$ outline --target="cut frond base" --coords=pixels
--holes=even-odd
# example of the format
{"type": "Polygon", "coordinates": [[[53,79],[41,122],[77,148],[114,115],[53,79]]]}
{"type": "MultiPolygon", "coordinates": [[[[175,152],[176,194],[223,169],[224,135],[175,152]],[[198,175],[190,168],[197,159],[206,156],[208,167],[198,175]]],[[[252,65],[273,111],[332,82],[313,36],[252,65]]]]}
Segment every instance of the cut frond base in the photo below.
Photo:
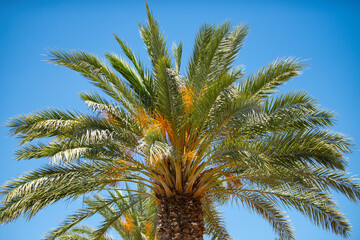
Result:
{"type": "Polygon", "coordinates": [[[189,197],[181,195],[176,195],[169,198],[162,198],[160,202],[158,216],[157,232],[159,240],[203,240],[204,228],[204,224],[202,206],[201,201],[198,199],[189,198],[189,197]]]}

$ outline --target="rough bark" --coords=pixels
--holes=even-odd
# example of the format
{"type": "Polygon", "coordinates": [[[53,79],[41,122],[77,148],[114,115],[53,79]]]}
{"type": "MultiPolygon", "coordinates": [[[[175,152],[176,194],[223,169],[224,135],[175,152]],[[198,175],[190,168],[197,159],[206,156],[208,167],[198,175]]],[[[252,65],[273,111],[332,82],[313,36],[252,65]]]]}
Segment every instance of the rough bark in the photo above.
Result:
{"type": "Polygon", "coordinates": [[[204,222],[202,209],[201,205],[201,201],[197,199],[193,199],[185,196],[178,195],[170,198],[162,198],[159,207],[157,229],[157,235],[159,240],[203,240],[204,228],[204,222]]]}

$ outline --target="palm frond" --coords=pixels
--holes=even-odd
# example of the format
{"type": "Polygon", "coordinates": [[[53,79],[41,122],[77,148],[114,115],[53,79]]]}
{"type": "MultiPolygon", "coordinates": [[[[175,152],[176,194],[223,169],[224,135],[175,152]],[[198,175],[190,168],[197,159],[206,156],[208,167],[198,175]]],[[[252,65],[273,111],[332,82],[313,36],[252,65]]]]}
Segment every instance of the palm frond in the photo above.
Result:
{"type": "Polygon", "coordinates": [[[208,198],[207,198],[203,200],[203,207],[205,226],[206,230],[206,234],[210,236],[212,240],[230,240],[231,238],[227,230],[226,230],[223,218],[221,217],[221,213],[219,212],[214,204],[215,203],[208,198]]]}
{"type": "Polygon", "coordinates": [[[144,25],[139,25],[140,33],[142,39],[145,44],[147,51],[153,66],[157,66],[159,60],[165,57],[169,59],[166,45],[166,41],[164,37],[163,33],[161,33],[160,27],[158,21],[155,19],[148,6],[146,2],[146,5],[148,22],[144,25]]]}
{"type": "Polygon", "coordinates": [[[242,94],[247,95],[251,95],[255,97],[263,98],[268,96],[274,93],[274,89],[278,87],[288,81],[292,78],[299,75],[300,71],[304,69],[304,65],[298,59],[292,58],[287,58],[283,59],[278,59],[274,61],[267,67],[263,68],[253,75],[252,75],[247,78],[243,82],[239,84],[239,90],[242,94]]]}
{"type": "Polygon", "coordinates": [[[285,216],[283,211],[280,211],[272,201],[258,194],[250,192],[245,192],[241,191],[236,194],[233,197],[234,200],[239,202],[246,207],[258,214],[264,218],[270,223],[274,230],[280,237],[280,238],[285,240],[288,239],[295,239],[293,229],[287,216],[285,216]]]}
{"type": "Polygon", "coordinates": [[[172,49],[174,57],[176,69],[175,69],[178,74],[180,71],[181,62],[182,52],[182,47],[183,45],[181,41],[178,45],[174,44],[173,43],[172,49]]]}

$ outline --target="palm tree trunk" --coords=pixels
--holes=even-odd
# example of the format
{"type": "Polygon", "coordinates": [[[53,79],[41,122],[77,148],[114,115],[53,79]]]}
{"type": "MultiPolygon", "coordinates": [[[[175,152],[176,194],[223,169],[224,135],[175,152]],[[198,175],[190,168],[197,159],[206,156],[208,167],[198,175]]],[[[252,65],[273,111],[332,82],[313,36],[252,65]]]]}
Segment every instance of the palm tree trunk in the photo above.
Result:
{"type": "Polygon", "coordinates": [[[159,207],[157,228],[158,240],[203,240],[204,228],[203,212],[202,211],[201,202],[199,199],[195,199],[180,195],[177,195],[170,198],[164,198],[160,199],[160,203],[159,207]]]}

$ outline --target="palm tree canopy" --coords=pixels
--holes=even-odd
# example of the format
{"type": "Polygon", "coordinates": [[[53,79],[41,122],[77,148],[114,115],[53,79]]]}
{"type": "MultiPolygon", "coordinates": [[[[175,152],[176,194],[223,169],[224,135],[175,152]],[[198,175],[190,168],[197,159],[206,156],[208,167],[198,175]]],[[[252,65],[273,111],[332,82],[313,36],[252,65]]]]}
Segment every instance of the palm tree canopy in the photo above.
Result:
{"type": "MultiPolygon", "coordinates": [[[[228,22],[217,26],[204,24],[196,36],[192,54],[184,71],[181,71],[182,44],[173,45],[172,52],[167,48],[166,39],[157,21],[147,7],[147,24],[139,26],[141,37],[145,44],[151,63],[150,69],[134,54],[130,47],[117,36],[115,38],[128,62],[114,53],[105,53],[107,62],[92,54],[81,51],[52,50],[49,54],[49,61],[80,73],[102,92],[84,92],[79,95],[93,113],[82,113],[77,111],[50,109],[16,117],[9,121],[10,133],[20,139],[21,147],[15,152],[18,160],[27,159],[50,158],[50,163],[46,166],[29,172],[6,184],[1,191],[3,198],[0,214],[0,222],[5,223],[13,221],[21,215],[29,219],[46,206],[62,199],[74,199],[86,193],[114,188],[123,182],[140,183],[151,192],[132,190],[136,194],[146,196],[157,202],[181,194],[194,199],[199,199],[211,211],[216,211],[215,205],[233,201],[250,209],[266,219],[282,239],[294,239],[293,228],[281,208],[294,208],[306,216],[317,225],[347,238],[351,230],[350,223],[338,210],[330,191],[337,191],[356,203],[360,198],[359,186],[346,171],[347,162],[343,154],[351,152],[352,143],[345,135],[327,129],[334,125],[334,113],[324,109],[306,92],[290,92],[276,95],[276,89],[294,77],[298,76],[304,68],[303,62],[295,58],[280,58],[253,74],[245,75],[243,68],[233,66],[248,32],[248,26],[243,24],[232,28],[228,22]]],[[[213,239],[231,239],[223,225],[221,216],[217,214],[218,218],[210,219],[205,227],[214,233],[213,239]]],[[[107,224],[99,231],[97,237],[104,237],[107,224]]],[[[73,225],[58,232],[63,234],[73,225]]]]}

